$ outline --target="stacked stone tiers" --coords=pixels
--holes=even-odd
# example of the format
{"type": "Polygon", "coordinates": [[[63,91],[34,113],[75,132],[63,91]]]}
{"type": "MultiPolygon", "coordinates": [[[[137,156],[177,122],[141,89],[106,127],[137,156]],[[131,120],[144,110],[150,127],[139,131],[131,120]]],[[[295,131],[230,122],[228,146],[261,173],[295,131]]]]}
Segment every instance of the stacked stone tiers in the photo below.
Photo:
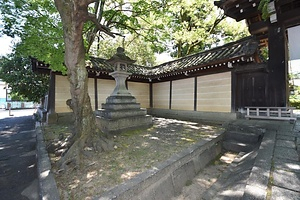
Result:
{"type": "Polygon", "coordinates": [[[119,47],[116,54],[112,58],[107,61],[114,66],[114,71],[109,74],[114,78],[116,82],[116,86],[114,90],[110,96],[106,99],[106,103],[102,104],[102,108],[96,112],[97,119],[97,123],[101,130],[105,133],[120,133],[129,130],[148,127],[152,126],[152,117],[148,115],[145,109],[141,109],[139,103],[136,103],[135,97],[131,95],[126,86],[126,79],[132,74],[127,72],[127,65],[136,62],[125,55],[123,48],[119,47]]]}
{"type": "Polygon", "coordinates": [[[152,117],[148,115],[146,109],[141,109],[139,103],[136,103],[135,97],[131,96],[109,96],[106,100],[106,104],[102,104],[102,109],[96,111],[97,121],[98,125],[104,133],[115,134],[130,130],[142,128],[147,128],[152,126],[152,117]]]}

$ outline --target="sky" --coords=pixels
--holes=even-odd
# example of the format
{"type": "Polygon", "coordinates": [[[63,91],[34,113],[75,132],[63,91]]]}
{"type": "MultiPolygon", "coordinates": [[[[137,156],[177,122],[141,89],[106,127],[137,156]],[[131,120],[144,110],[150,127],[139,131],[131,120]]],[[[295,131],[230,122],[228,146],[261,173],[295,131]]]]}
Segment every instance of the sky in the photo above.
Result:
{"type": "Polygon", "coordinates": [[[0,39],[0,56],[5,56],[7,54],[11,53],[12,48],[11,50],[11,48],[12,38],[7,36],[1,36],[0,39]]]}
{"type": "MultiPolygon", "coordinates": [[[[0,35],[0,56],[4,56],[12,52],[12,48],[11,48],[13,40],[14,39],[5,35],[0,35]]],[[[1,12],[0,15],[0,29],[3,29],[4,28],[3,25],[1,12]]]]}
{"type": "Polygon", "coordinates": [[[300,59],[300,37],[299,39],[300,26],[294,26],[296,27],[288,28],[288,33],[289,47],[290,53],[289,55],[291,60],[295,60],[300,59]]]}
{"type": "Polygon", "coordinates": [[[292,74],[299,73],[300,73],[300,59],[295,59],[297,60],[293,60],[289,61],[289,65],[290,69],[289,68],[289,73],[294,73],[292,74]]]}
{"type": "Polygon", "coordinates": [[[288,31],[288,38],[289,44],[288,42],[289,51],[289,55],[290,59],[289,64],[289,73],[300,73],[300,37],[299,39],[300,26],[294,26],[296,27],[289,28],[288,31]]]}
{"type": "Polygon", "coordinates": [[[170,55],[169,53],[163,53],[159,54],[155,54],[156,59],[156,63],[159,64],[167,62],[173,60],[173,59],[170,55]]]}

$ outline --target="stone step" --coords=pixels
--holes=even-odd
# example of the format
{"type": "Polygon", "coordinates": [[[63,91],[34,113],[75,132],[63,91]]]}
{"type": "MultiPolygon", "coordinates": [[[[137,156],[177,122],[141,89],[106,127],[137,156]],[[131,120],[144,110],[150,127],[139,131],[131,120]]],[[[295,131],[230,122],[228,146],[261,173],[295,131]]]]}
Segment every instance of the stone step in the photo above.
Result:
{"type": "Polygon", "coordinates": [[[239,131],[226,131],[224,140],[233,140],[238,141],[244,143],[255,144],[260,141],[260,140],[262,137],[262,133],[247,133],[239,131]]]}
{"type": "Polygon", "coordinates": [[[136,116],[123,118],[115,119],[108,119],[101,117],[97,116],[96,119],[96,123],[99,128],[105,133],[110,134],[119,134],[125,131],[132,130],[140,128],[146,128],[151,127],[153,123],[152,121],[152,117],[148,115],[143,115],[145,116],[136,116]]]}
{"type": "Polygon", "coordinates": [[[144,109],[130,109],[126,110],[98,110],[96,114],[97,116],[108,119],[116,119],[129,117],[140,116],[145,116],[147,113],[148,112],[144,109]]]}
{"type": "Polygon", "coordinates": [[[109,103],[104,103],[106,104],[102,104],[102,109],[113,110],[122,110],[135,109],[139,109],[140,107],[140,103],[113,103],[115,104],[109,103]]]}
{"type": "Polygon", "coordinates": [[[240,153],[238,152],[248,152],[252,151],[255,147],[257,145],[246,143],[241,142],[234,140],[227,140],[223,141],[223,148],[228,151],[236,152],[240,153]]]}
{"type": "Polygon", "coordinates": [[[233,131],[249,133],[262,134],[266,132],[266,129],[261,127],[257,125],[250,125],[234,124],[230,124],[226,125],[226,130],[233,131]]]}
{"type": "Polygon", "coordinates": [[[118,103],[116,104],[121,103],[136,103],[136,98],[132,96],[110,96],[106,99],[106,103],[111,103],[113,104],[118,103]]]}

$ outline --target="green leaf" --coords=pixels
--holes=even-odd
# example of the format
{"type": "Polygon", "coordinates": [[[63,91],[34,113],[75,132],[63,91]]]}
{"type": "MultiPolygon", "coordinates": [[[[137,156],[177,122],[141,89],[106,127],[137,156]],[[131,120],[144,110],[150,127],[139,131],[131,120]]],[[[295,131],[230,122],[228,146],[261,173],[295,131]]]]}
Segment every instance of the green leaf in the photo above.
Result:
{"type": "Polygon", "coordinates": [[[37,102],[39,102],[40,98],[44,97],[48,90],[49,80],[49,76],[47,75],[36,74],[32,72],[30,65],[30,59],[26,58],[12,54],[7,57],[0,57],[0,79],[7,83],[11,88],[14,95],[13,98],[19,100],[27,100],[37,102]]]}

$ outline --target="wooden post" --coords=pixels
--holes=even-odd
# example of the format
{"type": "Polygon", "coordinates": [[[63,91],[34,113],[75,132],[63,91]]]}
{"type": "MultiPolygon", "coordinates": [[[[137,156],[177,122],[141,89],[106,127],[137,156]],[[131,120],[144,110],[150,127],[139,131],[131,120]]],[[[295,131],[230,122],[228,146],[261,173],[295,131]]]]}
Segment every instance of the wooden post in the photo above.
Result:
{"type": "Polygon", "coordinates": [[[269,57],[268,64],[269,75],[268,80],[268,107],[285,107],[287,103],[287,64],[287,52],[286,39],[284,27],[277,23],[269,25],[268,38],[269,57]]]}

